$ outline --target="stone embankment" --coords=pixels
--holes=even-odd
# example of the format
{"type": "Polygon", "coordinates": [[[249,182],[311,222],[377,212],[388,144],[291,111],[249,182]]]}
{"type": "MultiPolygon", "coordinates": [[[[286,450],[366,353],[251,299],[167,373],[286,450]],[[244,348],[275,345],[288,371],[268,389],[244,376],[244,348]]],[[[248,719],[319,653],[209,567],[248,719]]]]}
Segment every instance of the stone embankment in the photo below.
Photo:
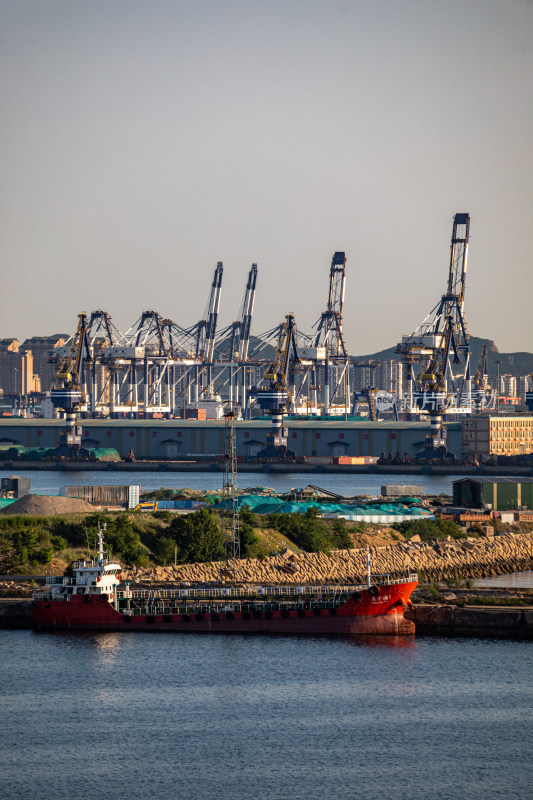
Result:
{"type": "MultiPolygon", "coordinates": [[[[451,577],[476,578],[533,569],[533,532],[523,534],[509,534],[488,538],[479,538],[436,540],[426,543],[414,540],[387,546],[370,548],[372,574],[389,574],[393,577],[403,577],[408,570],[419,571],[421,579],[437,582],[451,577]]],[[[323,553],[307,553],[293,554],[289,551],[263,560],[243,559],[239,564],[239,581],[248,584],[303,584],[360,583],[366,578],[366,549],[332,551],[329,556],[323,553]]],[[[198,563],[150,569],[133,569],[122,573],[123,579],[138,583],[207,583],[220,581],[223,567],[221,563],[198,563]]]]}

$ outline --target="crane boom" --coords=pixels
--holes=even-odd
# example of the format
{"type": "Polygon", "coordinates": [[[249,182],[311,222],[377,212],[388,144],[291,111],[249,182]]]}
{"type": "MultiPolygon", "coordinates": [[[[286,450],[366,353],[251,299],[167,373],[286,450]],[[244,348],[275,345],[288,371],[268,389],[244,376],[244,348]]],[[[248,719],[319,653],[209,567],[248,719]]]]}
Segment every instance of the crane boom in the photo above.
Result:
{"type": "Polygon", "coordinates": [[[258,269],[257,264],[253,263],[249,272],[245,295],[243,303],[241,315],[240,340],[238,352],[237,356],[239,361],[247,361],[251,326],[254,307],[258,269]]]}

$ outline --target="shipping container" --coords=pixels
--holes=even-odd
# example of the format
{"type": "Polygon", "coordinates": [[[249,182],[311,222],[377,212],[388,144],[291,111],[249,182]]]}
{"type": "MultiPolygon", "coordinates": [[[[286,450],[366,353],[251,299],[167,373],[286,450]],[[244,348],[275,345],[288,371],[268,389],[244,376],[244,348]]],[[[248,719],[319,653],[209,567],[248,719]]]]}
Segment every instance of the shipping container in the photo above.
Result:
{"type": "Polygon", "coordinates": [[[423,485],[393,484],[381,485],[381,496],[407,496],[411,497],[414,496],[421,497],[425,495],[425,490],[423,485]]]}

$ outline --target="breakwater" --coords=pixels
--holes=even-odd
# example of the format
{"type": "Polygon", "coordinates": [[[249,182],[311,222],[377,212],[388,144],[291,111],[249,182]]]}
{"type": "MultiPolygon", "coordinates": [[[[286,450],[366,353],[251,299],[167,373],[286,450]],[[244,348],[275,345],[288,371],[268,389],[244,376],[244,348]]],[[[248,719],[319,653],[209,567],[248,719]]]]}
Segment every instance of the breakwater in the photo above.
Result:
{"type": "MultiPolygon", "coordinates": [[[[389,574],[393,577],[402,577],[409,570],[418,571],[424,580],[437,582],[455,577],[468,578],[479,578],[533,569],[533,533],[509,534],[488,538],[469,538],[462,540],[433,540],[429,543],[412,541],[381,547],[370,547],[373,574],[389,574]]],[[[288,552],[263,559],[242,559],[239,563],[239,579],[242,583],[271,585],[280,584],[301,584],[362,583],[366,575],[366,549],[334,551],[328,555],[324,553],[305,553],[293,554],[288,552]],[[285,569],[290,562],[297,571],[291,575],[285,569]]],[[[224,565],[220,561],[144,569],[134,568],[123,572],[123,578],[136,583],[212,583],[220,581],[224,565]]]]}

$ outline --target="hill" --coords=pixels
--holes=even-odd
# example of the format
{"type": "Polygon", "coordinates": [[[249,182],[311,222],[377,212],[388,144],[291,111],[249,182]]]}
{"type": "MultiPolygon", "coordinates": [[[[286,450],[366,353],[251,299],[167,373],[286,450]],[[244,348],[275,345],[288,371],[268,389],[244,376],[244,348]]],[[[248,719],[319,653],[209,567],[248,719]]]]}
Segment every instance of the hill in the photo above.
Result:
{"type": "MultiPolygon", "coordinates": [[[[483,344],[487,344],[488,352],[488,370],[490,375],[496,375],[498,370],[497,361],[500,361],[500,374],[508,373],[519,376],[533,373],[533,353],[524,352],[506,353],[500,353],[494,341],[474,336],[470,336],[471,350],[471,371],[475,372],[483,344]]],[[[372,360],[381,361],[392,359],[399,361],[400,357],[396,352],[396,344],[392,347],[375,353],[352,357],[354,361],[372,360]]]]}

